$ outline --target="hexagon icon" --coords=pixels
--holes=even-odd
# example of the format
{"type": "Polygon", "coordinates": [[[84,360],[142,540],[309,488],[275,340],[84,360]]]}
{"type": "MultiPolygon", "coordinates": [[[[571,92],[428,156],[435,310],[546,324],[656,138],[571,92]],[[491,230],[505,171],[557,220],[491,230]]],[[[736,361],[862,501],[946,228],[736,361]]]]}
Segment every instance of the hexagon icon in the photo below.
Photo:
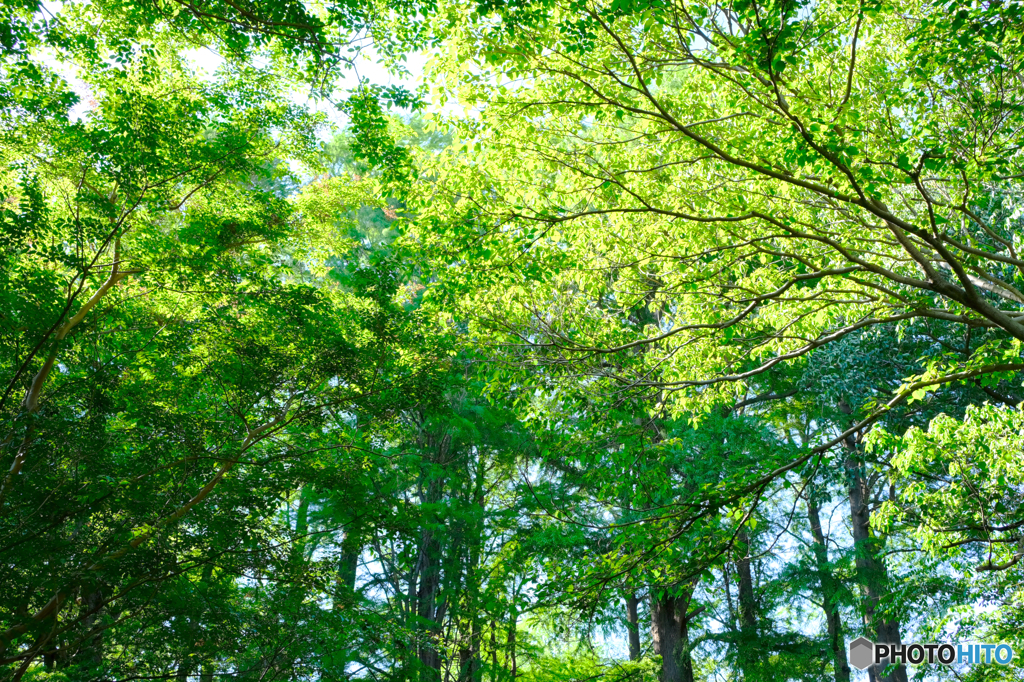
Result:
{"type": "Polygon", "coordinates": [[[859,670],[863,670],[869,667],[874,661],[874,645],[871,641],[864,637],[860,637],[849,643],[849,659],[850,665],[859,670]]]}

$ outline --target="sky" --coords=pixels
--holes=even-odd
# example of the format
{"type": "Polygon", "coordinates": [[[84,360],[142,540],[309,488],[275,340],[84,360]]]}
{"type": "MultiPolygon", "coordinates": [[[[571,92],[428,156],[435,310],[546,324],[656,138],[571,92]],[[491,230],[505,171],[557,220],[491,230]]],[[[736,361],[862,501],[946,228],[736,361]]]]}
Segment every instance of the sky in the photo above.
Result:
{"type": "MultiPolygon", "coordinates": [[[[360,78],[379,85],[402,85],[411,90],[415,90],[423,76],[428,56],[419,52],[408,55],[404,65],[410,75],[395,75],[387,70],[371,45],[364,48],[356,59],[354,68],[345,71],[337,86],[337,91],[342,92],[352,89],[358,84],[360,78]]],[[[210,77],[225,60],[212,49],[207,47],[187,51],[185,55],[188,61],[200,72],[210,77]]],[[[312,99],[307,92],[296,89],[290,97],[293,102],[313,110],[324,112],[333,123],[344,125],[344,118],[331,103],[312,99]]]]}
{"type": "MultiPolygon", "coordinates": [[[[353,68],[344,71],[342,77],[337,83],[337,93],[342,93],[355,87],[361,79],[380,85],[402,85],[411,91],[416,89],[423,77],[429,56],[423,53],[411,53],[407,55],[403,65],[410,73],[401,75],[393,74],[381,63],[381,59],[372,46],[365,46],[356,58],[353,68]]],[[[43,55],[43,60],[66,80],[81,100],[71,111],[71,119],[77,119],[97,105],[88,86],[80,77],[75,66],[60,62],[52,55],[43,55]]],[[[183,55],[199,75],[212,78],[219,66],[224,63],[224,58],[209,46],[185,51],[183,55]]],[[[345,126],[345,118],[331,102],[313,100],[307,91],[296,88],[288,98],[293,102],[314,111],[323,112],[332,123],[338,126],[345,126]]],[[[53,2],[43,2],[44,6],[54,17],[60,13],[60,4],[53,2]]]]}

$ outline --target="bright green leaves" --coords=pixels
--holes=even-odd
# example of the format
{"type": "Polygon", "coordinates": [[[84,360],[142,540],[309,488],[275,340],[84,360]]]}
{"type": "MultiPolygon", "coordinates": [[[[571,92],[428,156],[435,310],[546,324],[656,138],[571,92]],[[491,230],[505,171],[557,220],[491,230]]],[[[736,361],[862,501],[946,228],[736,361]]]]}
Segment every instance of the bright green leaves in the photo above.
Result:
{"type": "MultiPolygon", "coordinates": [[[[767,2],[741,0],[734,5],[737,17],[750,28],[738,40],[731,42],[727,50],[748,65],[764,71],[771,80],[783,74],[787,66],[799,66],[802,60],[799,43],[806,31],[806,22],[799,19],[801,15],[813,14],[816,9],[812,3],[793,0],[774,0],[767,2]]],[[[715,33],[714,26],[704,26],[703,29],[715,33]]]]}
{"type": "Polygon", "coordinates": [[[909,522],[917,525],[917,536],[927,549],[944,554],[952,545],[983,569],[1002,563],[1016,554],[1014,546],[1005,544],[1006,531],[1020,523],[1018,491],[1024,478],[1020,465],[1020,444],[1024,429],[1024,418],[1019,410],[994,405],[970,406],[962,419],[942,415],[931,421],[927,429],[911,429],[901,437],[878,431],[872,438],[873,447],[891,449],[896,453],[893,459],[896,479],[903,489],[900,499],[887,504],[882,515],[887,523],[909,522]]]}
{"type": "Polygon", "coordinates": [[[32,58],[31,52],[46,41],[46,37],[58,22],[47,21],[40,13],[40,3],[33,0],[18,0],[4,4],[0,9],[0,47],[5,57],[0,69],[0,129],[7,134],[9,126],[26,117],[30,117],[38,121],[66,115],[68,109],[78,101],[78,97],[50,66],[32,58]]]}
{"type": "Polygon", "coordinates": [[[349,115],[351,128],[356,143],[353,148],[356,158],[381,171],[383,181],[387,184],[400,185],[409,179],[412,168],[407,150],[396,143],[391,129],[390,118],[385,114],[383,102],[396,106],[416,110],[420,105],[418,99],[400,87],[381,88],[367,85],[352,93],[342,108],[349,115]]]}
{"type": "Polygon", "coordinates": [[[43,236],[47,226],[47,211],[40,179],[36,176],[29,176],[15,169],[4,177],[4,184],[0,190],[4,199],[0,207],[0,250],[6,258],[26,249],[45,248],[41,243],[37,248],[36,242],[43,236]]]}
{"type": "MultiPolygon", "coordinates": [[[[574,13],[571,5],[541,6],[551,21],[543,25],[524,23],[511,41],[483,44],[479,66],[495,80],[514,75],[523,85],[499,90],[473,69],[454,65],[444,76],[457,81],[464,103],[478,107],[479,119],[460,122],[464,138],[473,142],[462,152],[426,162],[455,204],[484,216],[472,230],[437,200],[436,185],[426,191],[421,214],[431,220],[427,243],[442,229],[439,278],[478,292],[464,300],[485,335],[490,328],[498,339],[511,327],[536,346],[540,358],[582,363],[598,376],[612,370],[629,385],[657,367],[658,382],[675,388],[668,402],[686,402],[686,387],[698,385],[701,403],[714,403],[712,385],[791,360],[848,329],[916,315],[966,314],[1021,335],[969,302],[970,277],[1012,280],[996,252],[1013,239],[953,197],[965,196],[974,207],[989,202],[992,158],[1015,164],[1008,146],[990,155],[964,130],[966,110],[1000,141],[1015,128],[990,120],[986,111],[996,84],[984,73],[968,92],[988,93],[961,104],[954,84],[936,105],[925,102],[933,85],[903,86],[908,76],[930,78],[938,72],[915,63],[904,24],[893,21],[892,7],[826,3],[748,2],[726,9],[691,2],[673,6],[702,39],[691,44],[659,29],[642,30],[626,4],[574,13]],[[586,24],[573,38],[588,42],[585,53],[537,52],[535,45],[562,45],[562,18],[586,24]],[[937,296],[925,264],[934,258],[962,294],[937,296]],[[635,302],[648,295],[657,324],[626,324],[635,302]],[[949,244],[905,244],[906,233],[915,241],[933,233],[949,244]],[[549,225],[552,229],[537,241],[521,237],[549,225]],[[970,274],[951,277],[962,265],[970,274]]],[[[471,16],[463,30],[487,40],[490,25],[471,16]]],[[[1006,313],[1020,308],[1016,295],[1006,287],[997,306],[1006,313]]],[[[1004,91],[1008,102],[1020,99],[1019,87],[1004,91]]],[[[672,11],[651,6],[654,15],[672,11]]]]}

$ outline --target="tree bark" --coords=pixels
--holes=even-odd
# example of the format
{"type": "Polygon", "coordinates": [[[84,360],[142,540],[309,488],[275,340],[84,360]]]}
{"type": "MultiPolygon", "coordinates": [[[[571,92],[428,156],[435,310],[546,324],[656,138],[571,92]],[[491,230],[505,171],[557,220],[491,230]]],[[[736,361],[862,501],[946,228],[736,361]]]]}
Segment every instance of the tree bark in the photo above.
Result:
{"type": "MultiPolygon", "coordinates": [[[[75,658],[79,661],[89,663],[95,666],[101,665],[103,660],[103,638],[102,631],[98,631],[86,639],[75,658]]],[[[103,608],[103,601],[102,589],[98,587],[86,597],[85,602],[86,609],[88,614],[83,622],[86,633],[98,627],[97,621],[103,608]]]]}
{"type": "Polygon", "coordinates": [[[737,651],[738,663],[745,680],[754,680],[760,676],[762,658],[758,638],[758,623],[756,602],[750,561],[748,557],[749,537],[746,529],[742,528],[737,535],[738,546],[743,555],[735,560],[738,580],[738,600],[740,635],[737,651]]]}
{"type": "Polygon", "coordinates": [[[420,630],[427,638],[420,644],[418,654],[419,660],[422,666],[421,679],[425,682],[437,682],[440,678],[440,657],[432,640],[439,629],[436,599],[440,585],[439,555],[440,551],[440,544],[432,532],[425,530],[422,536],[419,561],[420,567],[420,579],[417,592],[417,614],[420,620],[420,630]]]}
{"type": "Polygon", "coordinates": [[[188,657],[182,659],[180,664],[176,671],[176,678],[177,682],[187,682],[188,678],[192,672],[192,662],[188,657]]]}
{"type": "Polygon", "coordinates": [[[490,637],[491,663],[491,682],[497,682],[499,678],[499,673],[496,638],[496,621],[491,620],[490,637]]]}
{"type": "MultiPolygon", "coordinates": [[[[416,595],[419,623],[417,629],[425,636],[418,649],[418,657],[421,668],[420,678],[422,682],[440,682],[441,658],[435,642],[441,631],[441,622],[444,616],[444,606],[436,603],[441,584],[441,570],[442,548],[437,534],[430,526],[441,521],[424,517],[424,525],[419,546],[418,569],[419,582],[416,595]]],[[[429,465],[447,465],[451,446],[451,436],[444,435],[435,440],[432,436],[426,438],[429,465]]],[[[442,501],[445,487],[444,477],[432,471],[422,490],[421,497],[424,505],[433,507],[442,501]]]]}
{"type": "MultiPolygon", "coordinates": [[[[335,590],[333,605],[335,609],[352,608],[355,602],[355,589],[359,560],[362,553],[364,538],[360,519],[356,517],[349,521],[345,528],[345,533],[342,541],[337,573],[335,579],[335,590]]],[[[355,642],[346,642],[338,655],[340,659],[340,667],[343,671],[347,665],[353,658],[353,653],[357,645],[355,642]]]]}
{"type": "Polygon", "coordinates": [[[197,619],[193,618],[189,621],[188,626],[190,637],[190,641],[186,642],[181,653],[182,657],[181,661],[176,671],[176,676],[177,682],[186,682],[193,672],[196,664],[196,657],[190,654],[199,630],[199,623],[197,619]]]}
{"type": "Polygon", "coordinates": [[[654,653],[662,657],[662,666],[659,678],[660,682],[694,682],[692,660],[690,653],[688,624],[692,617],[688,610],[695,585],[691,585],[685,588],[682,596],[675,597],[652,590],[651,595],[651,607],[652,641],[654,653]]]}
{"type": "Polygon", "coordinates": [[[346,530],[341,547],[337,580],[339,586],[343,588],[342,596],[347,599],[355,590],[359,559],[362,553],[362,540],[353,520],[346,530]]]}
{"type": "Polygon", "coordinates": [[[652,642],[654,654],[662,657],[661,673],[659,677],[660,682],[683,682],[681,668],[675,656],[679,648],[679,631],[675,616],[676,612],[675,601],[672,597],[657,594],[652,590],[651,602],[652,642]]]}
{"type": "Polygon", "coordinates": [[[677,615],[680,631],[679,643],[680,649],[678,657],[682,682],[695,682],[692,658],[690,650],[689,624],[695,614],[687,613],[692,597],[692,589],[684,600],[677,600],[677,615]]]}
{"type": "Polygon", "coordinates": [[[510,665],[510,680],[514,681],[517,676],[516,636],[517,634],[517,615],[513,612],[510,619],[507,641],[508,649],[508,658],[510,665]]]}
{"type": "Polygon", "coordinates": [[[640,658],[640,653],[641,649],[639,631],[638,609],[639,601],[635,593],[630,593],[626,599],[626,615],[628,636],[629,660],[637,662],[640,658]]]}
{"type": "MultiPolygon", "coordinates": [[[[856,571],[862,594],[863,615],[865,628],[874,635],[876,642],[901,644],[900,627],[896,619],[879,615],[876,610],[880,601],[889,591],[887,571],[883,560],[878,556],[884,545],[884,539],[874,536],[870,526],[870,487],[862,467],[852,451],[845,463],[848,484],[852,531],[855,548],[856,571]]],[[[886,665],[880,664],[869,668],[869,676],[873,682],[909,682],[905,665],[899,665],[891,675],[885,677],[882,673],[886,665]]],[[[855,446],[849,442],[846,447],[855,451],[855,446]]]]}
{"type": "Polygon", "coordinates": [[[851,673],[847,658],[847,653],[843,635],[841,616],[837,599],[840,587],[829,565],[827,547],[821,524],[818,504],[814,494],[813,486],[808,486],[807,501],[807,512],[813,540],[812,548],[816,571],[818,575],[821,600],[827,628],[828,644],[833,656],[835,682],[849,682],[851,673]]]}
{"type": "Polygon", "coordinates": [[[479,569],[483,547],[483,539],[485,531],[485,492],[486,462],[483,454],[478,447],[473,449],[476,456],[476,469],[474,477],[473,503],[478,510],[478,514],[466,540],[468,547],[468,562],[466,580],[466,601],[469,607],[469,641],[465,643],[460,651],[460,682],[480,682],[482,678],[481,654],[482,632],[480,605],[481,578],[479,569]]]}

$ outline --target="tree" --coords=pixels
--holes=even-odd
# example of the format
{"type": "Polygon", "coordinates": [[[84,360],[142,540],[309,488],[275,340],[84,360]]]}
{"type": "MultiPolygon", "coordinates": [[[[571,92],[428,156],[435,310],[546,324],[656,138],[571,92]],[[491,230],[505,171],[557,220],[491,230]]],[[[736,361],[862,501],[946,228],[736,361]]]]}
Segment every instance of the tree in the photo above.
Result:
{"type": "MultiPolygon", "coordinates": [[[[456,30],[472,38],[451,45],[458,58],[438,67],[461,84],[465,104],[480,107],[480,118],[462,123],[467,146],[438,160],[441,185],[460,210],[480,216],[469,231],[457,220],[441,239],[491,263],[486,282],[493,295],[466,303],[483,328],[535,350],[534,357],[555,364],[568,362],[635,387],[698,389],[707,401],[721,382],[741,382],[859,329],[923,317],[964,326],[1016,344],[1024,339],[1016,248],[1020,114],[1019,31],[1001,5],[981,10],[955,4],[748,2],[727,6],[704,2],[495,4],[461,16],[456,30]],[[657,325],[632,326],[625,311],[646,297],[666,311],[657,325]],[[621,359],[641,345],[651,349],[636,367],[621,359]],[[942,46],[953,39],[966,47],[954,53],[942,46]],[[610,270],[623,272],[606,286],[610,270]]],[[[1020,367],[1015,345],[1008,358],[985,352],[928,375],[932,384],[1020,367]]]]}
{"type": "MultiPolygon", "coordinates": [[[[210,589],[254,570],[274,581],[295,582],[293,551],[279,558],[272,547],[280,541],[304,543],[302,525],[275,523],[280,498],[324,483],[323,467],[336,468],[335,481],[350,478],[363,466],[358,450],[361,437],[346,415],[367,410],[386,422],[409,394],[430,395],[423,387],[425,355],[436,355],[397,300],[399,284],[385,268],[363,265],[325,282],[329,258],[352,249],[339,228],[349,209],[379,201],[373,181],[320,183],[295,198],[280,197],[282,160],[316,163],[318,118],[282,102],[286,80],[232,61],[210,82],[195,77],[179,55],[180,42],[155,34],[126,41],[113,30],[85,45],[60,43],[89,13],[79,7],[55,22],[50,37],[66,56],[89,68],[82,76],[96,104],[76,120],[59,110],[41,111],[41,118],[10,119],[3,138],[3,315],[2,394],[4,475],[0,480],[1,534],[6,572],[0,632],[0,661],[20,677],[37,660],[99,676],[117,665],[106,652],[127,647],[130,664],[174,665],[182,678],[196,671],[188,649],[210,612],[182,597],[197,574],[210,589]],[[153,631],[162,642],[124,638],[138,629],[153,631]],[[252,519],[239,530],[230,525],[235,517],[252,519]],[[155,601],[162,611],[145,611],[155,601]]],[[[264,608],[295,612],[304,600],[295,585],[278,591],[264,608]]],[[[265,652],[238,655],[237,665],[274,666],[277,641],[269,641],[265,652]]]]}
{"type": "MultiPolygon", "coordinates": [[[[0,384],[0,678],[18,680],[371,680],[375,682],[756,681],[850,680],[846,639],[1019,642],[1021,560],[1019,175],[1021,24],[1017,5],[666,1],[344,4],[202,2],[5,4],[0,16],[0,384]],[[395,73],[413,49],[432,48],[435,105],[455,93],[479,110],[461,119],[420,112],[428,89],[358,82],[344,93],[337,76],[369,44],[395,73]],[[195,48],[215,49],[224,60],[211,76],[194,73],[187,55],[195,48]],[[339,133],[318,112],[329,102],[347,122],[339,133]],[[300,106],[297,88],[318,102],[300,106]]],[[[870,679],[1010,679],[1015,669],[872,667],[870,679]]]]}
{"type": "MultiPolygon", "coordinates": [[[[872,390],[839,399],[847,414],[827,438],[755,463],[743,475],[695,492],[673,509],[681,524],[767,496],[793,471],[809,472],[820,454],[843,461],[854,484],[851,511],[865,516],[884,472],[866,471],[859,441],[873,422],[948,383],[1012,380],[1020,368],[1020,262],[1015,254],[1019,184],[1020,41],[1016,9],[921,4],[747,3],[727,6],[702,2],[496,4],[463,13],[437,29],[458,34],[437,70],[454,86],[442,92],[478,109],[478,116],[458,122],[464,145],[425,163],[440,180],[424,194],[421,237],[433,250],[446,291],[482,342],[499,349],[494,359],[519,367],[515,381],[539,390],[580,381],[592,394],[648,396],[647,415],[664,411],[700,422],[710,410],[782,400],[800,392],[792,373],[808,355],[872,328],[936,338],[917,363],[876,364],[872,390]],[[640,323],[632,312],[641,306],[651,315],[640,323]]],[[[868,517],[858,523],[861,584],[878,601],[884,578],[868,517]]],[[[872,627],[893,637],[897,629],[871,617],[872,627]]]]}

